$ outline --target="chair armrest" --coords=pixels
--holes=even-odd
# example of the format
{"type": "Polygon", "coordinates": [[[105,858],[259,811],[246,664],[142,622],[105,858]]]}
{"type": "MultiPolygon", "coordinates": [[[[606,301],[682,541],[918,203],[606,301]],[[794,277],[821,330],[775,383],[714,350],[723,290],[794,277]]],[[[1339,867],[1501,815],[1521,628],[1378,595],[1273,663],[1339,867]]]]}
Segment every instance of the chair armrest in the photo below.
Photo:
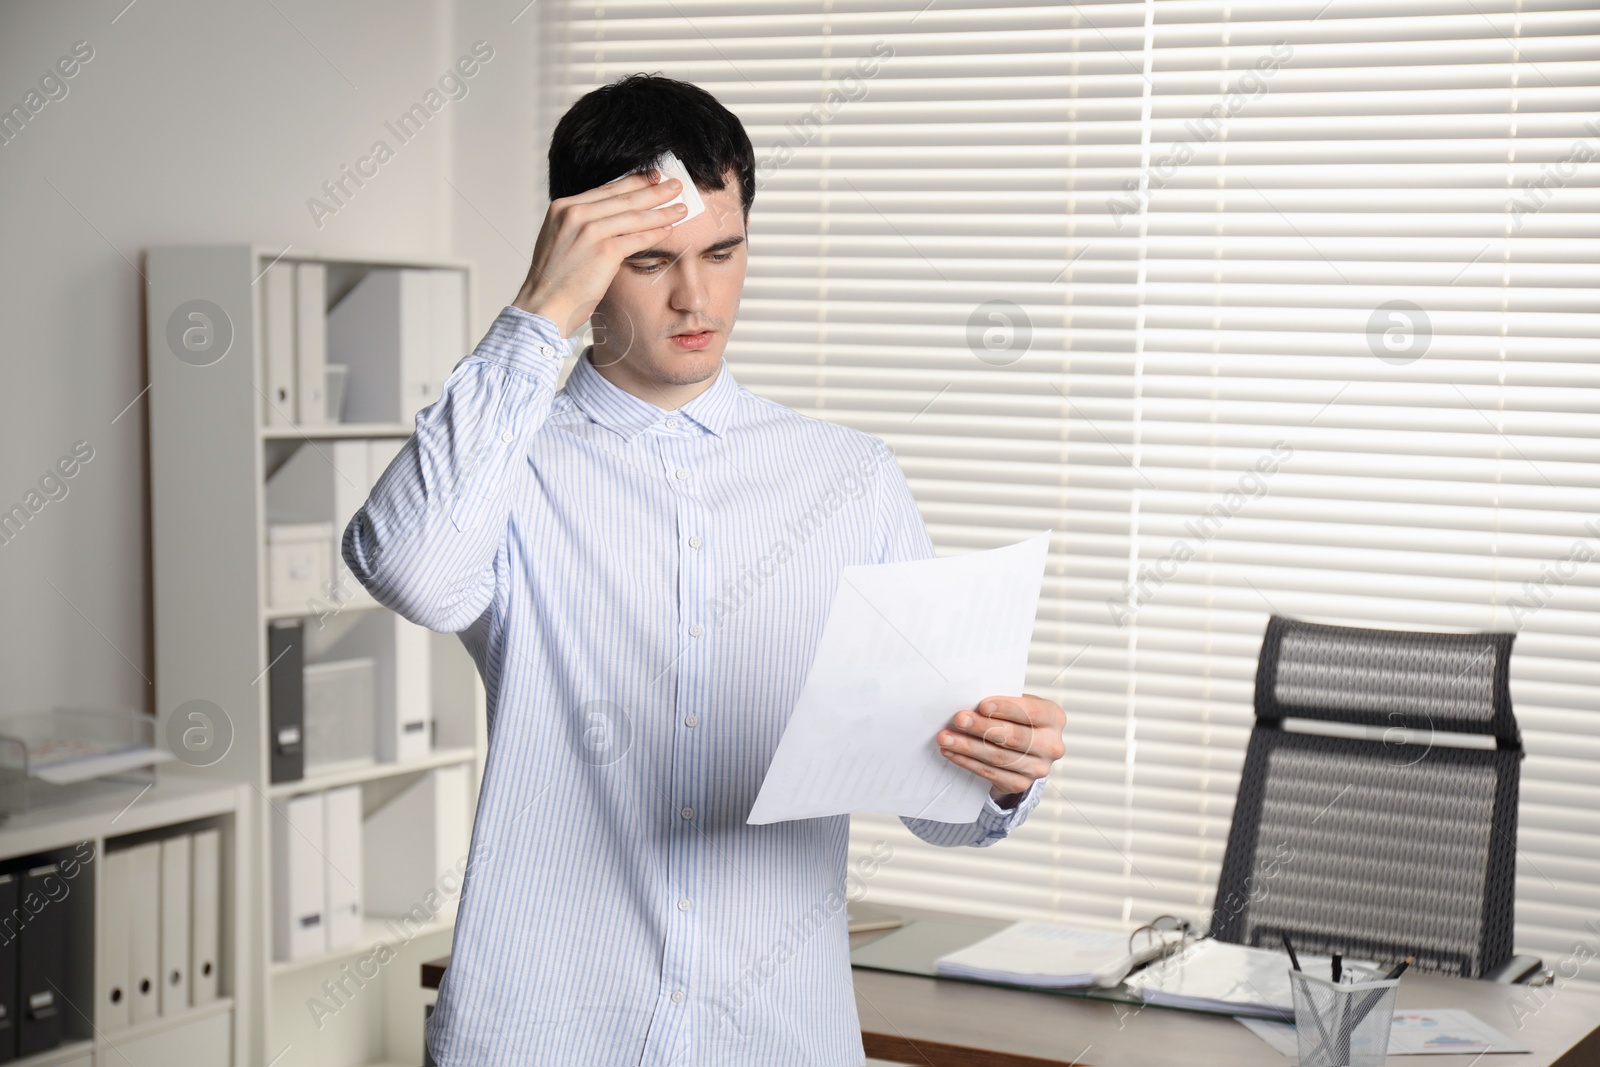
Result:
{"type": "Polygon", "coordinates": [[[1524,955],[1514,955],[1497,967],[1484,974],[1482,979],[1501,984],[1525,984],[1537,986],[1549,984],[1554,975],[1543,967],[1542,959],[1524,955]]]}

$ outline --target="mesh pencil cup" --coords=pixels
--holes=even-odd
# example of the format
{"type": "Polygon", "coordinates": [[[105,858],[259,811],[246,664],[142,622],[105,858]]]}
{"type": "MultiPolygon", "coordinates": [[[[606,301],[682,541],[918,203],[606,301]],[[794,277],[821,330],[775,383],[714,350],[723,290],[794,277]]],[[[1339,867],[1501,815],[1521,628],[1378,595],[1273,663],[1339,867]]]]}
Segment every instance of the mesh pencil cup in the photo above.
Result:
{"type": "Polygon", "coordinates": [[[1382,1067],[1386,1062],[1399,978],[1338,984],[1300,971],[1290,970],[1300,1067],[1382,1067]]]}

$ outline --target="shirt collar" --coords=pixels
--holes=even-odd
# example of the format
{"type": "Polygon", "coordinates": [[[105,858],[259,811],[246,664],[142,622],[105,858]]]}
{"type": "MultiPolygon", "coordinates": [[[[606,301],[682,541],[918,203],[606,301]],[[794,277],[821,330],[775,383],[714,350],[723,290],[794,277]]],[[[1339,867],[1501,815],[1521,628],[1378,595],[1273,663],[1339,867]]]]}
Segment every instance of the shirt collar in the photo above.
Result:
{"type": "Polygon", "coordinates": [[[606,379],[589,361],[594,346],[588,345],[582,350],[565,384],[566,393],[591,419],[630,440],[638,434],[670,417],[686,416],[720,438],[728,428],[740,387],[733,377],[725,358],[719,362],[719,370],[710,387],[676,410],[670,411],[633,395],[606,379]]]}

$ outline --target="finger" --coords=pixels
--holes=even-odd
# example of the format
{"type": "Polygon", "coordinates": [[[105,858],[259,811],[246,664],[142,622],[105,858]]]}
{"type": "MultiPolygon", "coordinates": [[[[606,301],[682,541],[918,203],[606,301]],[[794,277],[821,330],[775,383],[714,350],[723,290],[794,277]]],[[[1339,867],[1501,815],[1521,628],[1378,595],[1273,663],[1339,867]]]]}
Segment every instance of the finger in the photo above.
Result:
{"type": "Polygon", "coordinates": [[[643,171],[633,173],[562,199],[571,204],[588,203],[605,199],[623,192],[628,192],[650,187],[655,182],[651,171],[643,171]]]}
{"type": "Polygon", "coordinates": [[[1018,748],[1003,747],[986,740],[965,735],[958,735],[952,743],[943,747],[947,751],[967,756],[998,768],[1021,771],[1035,770],[1040,775],[1048,772],[1050,761],[1038,752],[1030,751],[1032,740],[1028,739],[1018,748]]]}
{"type": "Polygon", "coordinates": [[[1016,793],[1023,792],[1031,786],[1033,779],[1016,772],[994,767],[958,753],[946,752],[946,758],[991,782],[1004,793],[1016,793]]]}
{"type": "Polygon", "coordinates": [[[1031,728],[1026,726],[974,714],[970,712],[960,712],[954,718],[951,733],[983,739],[995,745],[1022,750],[1026,749],[1031,728]]]}
{"type": "MultiPolygon", "coordinates": [[[[569,209],[572,213],[568,217],[583,223],[612,218],[630,211],[644,211],[654,207],[661,207],[681,194],[681,184],[662,183],[631,189],[569,209]]],[[[675,212],[672,217],[682,212],[675,212]]]]}
{"type": "Polygon", "coordinates": [[[629,252],[642,250],[672,227],[673,223],[684,214],[682,204],[633,210],[605,216],[590,220],[586,225],[592,227],[591,234],[598,242],[623,237],[641,238],[643,242],[629,252]]]}
{"type": "Polygon", "coordinates": [[[653,204],[659,204],[679,196],[683,190],[682,182],[675,178],[668,178],[641,188],[621,191],[613,195],[611,200],[626,206],[637,207],[653,204]]]}
{"type": "Polygon", "coordinates": [[[978,702],[975,709],[978,714],[1021,724],[1027,726],[1040,725],[1044,719],[1039,717],[1042,713],[1043,709],[1037,707],[1038,702],[1034,699],[999,696],[989,696],[978,702]]]}

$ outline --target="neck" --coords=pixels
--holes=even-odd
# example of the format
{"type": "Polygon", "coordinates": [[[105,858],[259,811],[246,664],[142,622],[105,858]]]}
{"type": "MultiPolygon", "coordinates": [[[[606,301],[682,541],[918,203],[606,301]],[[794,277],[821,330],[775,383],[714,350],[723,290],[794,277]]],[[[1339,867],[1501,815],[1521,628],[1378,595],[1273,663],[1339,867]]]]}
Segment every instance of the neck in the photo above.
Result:
{"type": "Polygon", "coordinates": [[[587,361],[596,373],[619,389],[668,411],[676,410],[710,388],[721,373],[721,360],[713,374],[698,382],[679,384],[640,375],[623,359],[612,359],[603,352],[595,360],[595,347],[591,345],[586,347],[579,358],[587,361]]]}

